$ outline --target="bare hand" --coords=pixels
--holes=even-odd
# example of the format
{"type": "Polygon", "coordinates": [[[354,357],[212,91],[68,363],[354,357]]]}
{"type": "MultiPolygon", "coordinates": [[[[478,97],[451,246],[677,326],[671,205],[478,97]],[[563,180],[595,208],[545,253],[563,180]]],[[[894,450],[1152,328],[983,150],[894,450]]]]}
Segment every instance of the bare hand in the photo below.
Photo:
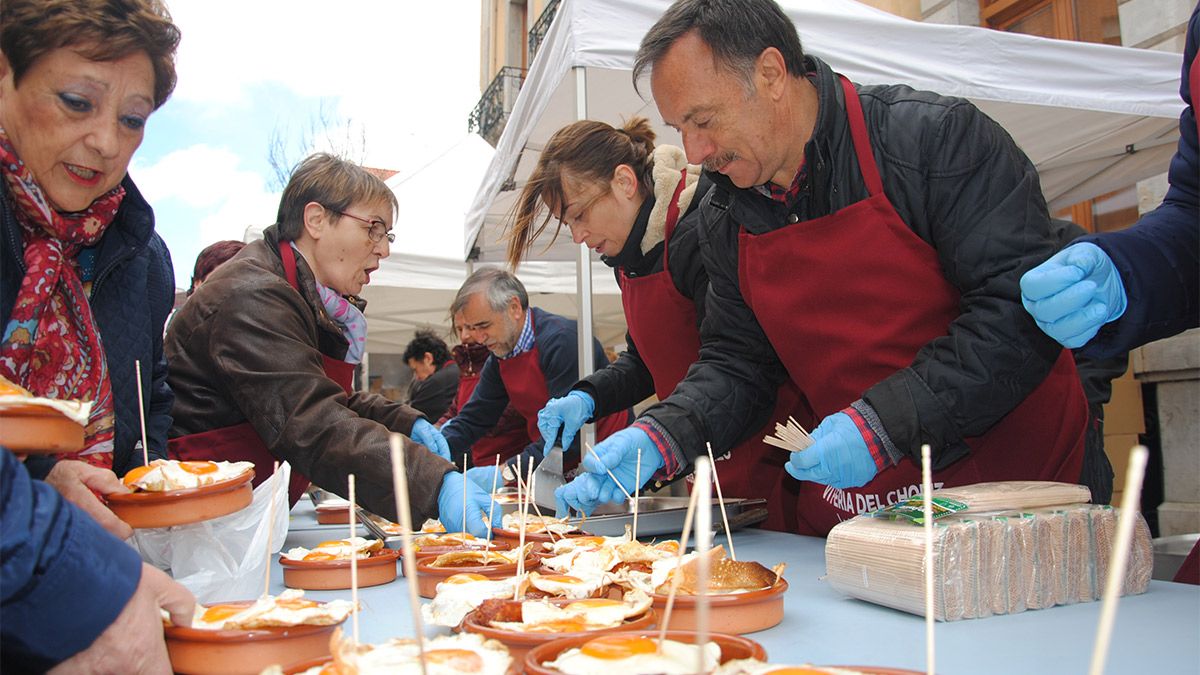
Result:
{"type": "Polygon", "coordinates": [[[170,673],[171,668],[163,635],[163,621],[160,609],[167,611],[175,625],[190,626],[196,600],[188,590],[157,569],[143,563],[141,578],[135,592],[116,619],[88,648],[56,666],[50,674],[81,673],[111,674],[170,673]]]}
{"type": "Polygon", "coordinates": [[[46,483],[51,485],[66,499],[83,510],[111,534],[123,540],[132,536],[133,532],[131,527],[119,518],[102,502],[96,497],[95,492],[103,494],[116,493],[128,493],[129,489],[111,471],[90,465],[84,462],[72,460],[61,460],[56,463],[45,479],[46,483]]]}

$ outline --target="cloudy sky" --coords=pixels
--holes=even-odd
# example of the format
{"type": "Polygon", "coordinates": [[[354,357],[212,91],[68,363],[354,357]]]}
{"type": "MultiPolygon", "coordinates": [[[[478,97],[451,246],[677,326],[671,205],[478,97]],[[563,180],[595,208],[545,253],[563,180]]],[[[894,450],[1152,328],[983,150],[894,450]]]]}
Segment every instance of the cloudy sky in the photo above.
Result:
{"type": "Polygon", "coordinates": [[[292,161],[303,157],[295,147],[323,120],[334,123],[333,132],[316,134],[317,150],[327,143],[346,146],[367,165],[413,173],[461,141],[466,134],[467,117],[479,99],[479,0],[394,1],[390,0],[345,0],[336,3],[314,0],[167,0],[183,36],[178,56],[178,85],[172,98],[150,118],[144,142],[134,158],[129,172],[155,209],[159,230],[173,253],[177,286],[187,288],[197,252],[219,239],[242,239],[246,226],[271,224],[278,204],[278,189],[269,160],[272,134],[288,140],[292,161]]]}

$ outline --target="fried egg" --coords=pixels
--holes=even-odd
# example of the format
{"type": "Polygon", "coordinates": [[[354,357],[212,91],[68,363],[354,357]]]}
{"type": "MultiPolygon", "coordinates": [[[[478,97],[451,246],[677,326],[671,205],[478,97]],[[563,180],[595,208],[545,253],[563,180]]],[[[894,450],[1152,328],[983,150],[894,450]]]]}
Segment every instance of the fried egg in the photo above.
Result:
{"type": "Polygon", "coordinates": [[[565,604],[558,604],[545,600],[531,600],[523,602],[521,607],[522,622],[494,622],[490,625],[499,629],[523,632],[578,632],[619,626],[627,619],[643,615],[651,606],[651,597],[636,590],[626,594],[622,600],[606,598],[591,598],[578,600],[565,604]]]}
{"type": "Polygon", "coordinates": [[[383,546],[383,541],[375,539],[367,539],[355,536],[348,539],[327,541],[322,542],[312,549],[301,547],[294,547],[282,555],[284,559],[299,561],[318,561],[349,560],[352,555],[360,559],[367,558],[374,552],[380,550],[383,546]]]}
{"type": "Polygon", "coordinates": [[[824,667],[809,665],[775,665],[759,661],[755,659],[740,659],[725,663],[716,670],[714,675],[865,675],[860,671],[844,668],[824,667]]]}
{"type": "MultiPolygon", "coordinates": [[[[504,675],[513,661],[508,649],[500,642],[471,633],[463,633],[452,636],[440,636],[424,642],[425,675],[455,675],[459,673],[471,673],[481,675],[504,675]]],[[[350,640],[340,640],[334,651],[334,659],[339,673],[363,675],[422,674],[421,653],[414,639],[393,639],[378,645],[359,645],[356,650],[350,640]]]]}
{"type": "Polygon", "coordinates": [[[128,472],[123,479],[123,483],[133,491],[156,492],[183,489],[195,488],[235,478],[253,470],[254,466],[252,462],[200,461],[189,461],[156,459],[148,465],[136,467],[128,472]]]}
{"type": "Polygon", "coordinates": [[[585,598],[590,596],[607,583],[607,579],[603,573],[583,576],[560,574],[541,574],[532,571],[529,575],[529,582],[532,587],[554,596],[577,599],[585,598]]]}
{"type": "Polygon", "coordinates": [[[22,408],[30,406],[35,406],[53,409],[79,425],[87,426],[93,402],[89,401],[54,399],[34,396],[31,392],[6,378],[0,376],[0,410],[7,408],[22,408]]]}
{"type": "Polygon", "coordinates": [[[303,598],[303,591],[288,588],[278,596],[262,596],[251,605],[233,604],[196,605],[192,627],[207,630],[247,630],[257,628],[305,625],[333,625],[345,620],[354,606],[347,600],[337,600],[321,603],[303,598]]]}
{"type": "Polygon", "coordinates": [[[518,580],[514,578],[492,580],[479,574],[465,573],[452,575],[437,585],[435,598],[429,603],[422,606],[422,615],[427,622],[439,625],[451,627],[459,625],[467,614],[477,608],[485,600],[495,598],[512,597],[516,591],[518,580]]]}
{"type": "MultiPolygon", "coordinates": [[[[621,634],[599,636],[585,643],[581,647],[565,650],[555,660],[542,665],[570,675],[610,675],[614,672],[619,672],[623,675],[639,675],[655,673],[684,674],[696,672],[697,661],[701,648],[695,645],[664,639],[660,652],[656,639],[650,637],[621,634]]],[[[719,645],[710,641],[703,646],[704,672],[712,671],[719,663],[721,652],[719,645]]]]}
{"type": "MultiPolygon", "coordinates": [[[[540,533],[549,532],[554,535],[563,535],[578,531],[578,527],[569,523],[566,518],[557,518],[527,513],[524,519],[526,533],[540,533]]],[[[502,517],[502,527],[507,530],[516,531],[520,529],[522,518],[521,512],[511,512],[502,517]]]]}

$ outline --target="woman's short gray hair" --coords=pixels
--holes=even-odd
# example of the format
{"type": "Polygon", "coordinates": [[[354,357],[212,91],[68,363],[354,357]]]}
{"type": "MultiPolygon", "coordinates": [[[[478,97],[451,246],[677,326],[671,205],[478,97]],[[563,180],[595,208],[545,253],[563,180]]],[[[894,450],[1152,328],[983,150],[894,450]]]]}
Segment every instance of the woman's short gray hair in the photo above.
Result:
{"type": "Polygon", "coordinates": [[[522,282],[511,272],[497,267],[484,267],[471,274],[460,288],[451,306],[451,316],[457,314],[463,310],[474,295],[484,293],[489,306],[493,311],[500,312],[507,308],[512,299],[517,298],[523,311],[528,309],[528,294],[522,282]]]}

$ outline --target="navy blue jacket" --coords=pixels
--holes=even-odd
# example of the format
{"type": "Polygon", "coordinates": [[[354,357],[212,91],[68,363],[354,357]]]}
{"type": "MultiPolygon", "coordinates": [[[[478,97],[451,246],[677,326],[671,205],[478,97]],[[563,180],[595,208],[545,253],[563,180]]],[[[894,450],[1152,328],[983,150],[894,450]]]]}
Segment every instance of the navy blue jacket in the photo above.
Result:
{"type": "Polygon", "coordinates": [[[1194,106],[1189,90],[1189,68],[1196,57],[1200,36],[1200,10],[1194,9],[1189,22],[1182,71],[1181,94],[1186,106],[1180,118],[1180,137],[1177,151],[1170,164],[1168,175],[1170,186],[1161,205],[1126,230],[1085,236],[1076,241],[1089,241],[1105,250],[1120,272],[1128,300],[1126,311],[1119,319],[1104,326],[1082,350],[1088,356],[1103,358],[1117,355],[1143,344],[1173,335],[1200,324],[1200,184],[1200,162],[1198,158],[1197,125],[1194,106]]]}
{"type": "MultiPolygon", "coordinates": [[[[154,232],[154,212],[127,175],[122,183],[127,193],[115,218],[96,246],[95,269],[89,302],[97,322],[107,358],[115,408],[114,470],[119,477],[142,462],[141,452],[133,447],[141,439],[135,359],[141,362],[150,458],[166,458],[167,432],[171,425],[170,412],[174,398],[167,384],[167,366],[163,351],[164,324],[174,304],[174,277],[170,255],[163,240],[154,232]]],[[[25,270],[21,232],[6,191],[0,201],[0,331],[7,325],[25,270]]],[[[32,459],[30,470],[35,476],[44,475],[47,467],[34,468],[32,459]]]]}
{"type": "MultiPolygon", "coordinates": [[[[442,426],[441,431],[450,446],[453,461],[461,465],[463,455],[498,422],[509,402],[509,397],[501,376],[497,358],[493,355],[488,357],[482,369],[479,382],[467,403],[461,407],[459,414],[442,426]]],[[[539,353],[539,365],[545,377],[549,399],[565,396],[579,379],[578,366],[577,325],[575,321],[545,311],[532,306],[529,311],[533,312],[534,343],[539,353]]],[[[539,436],[521,453],[523,467],[541,460],[544,442],[539,436]]],[[[609,364],[599,340],[592,339],[595,367],[602,368],[609,364]]],[[[569,449],[569,456],[578,459],[579,441],[578,435],[569,449]]]]}
{"type": "Polygon", "coordinates": [[[142,563],[136,551],[102,529],[93,519],[61,497],[50,485],[31,479],[23,466],[8,449],[0,449],[0,671],[10,674],[43,672],[87,647],[116,619],[139,583],[142,563]]]}

